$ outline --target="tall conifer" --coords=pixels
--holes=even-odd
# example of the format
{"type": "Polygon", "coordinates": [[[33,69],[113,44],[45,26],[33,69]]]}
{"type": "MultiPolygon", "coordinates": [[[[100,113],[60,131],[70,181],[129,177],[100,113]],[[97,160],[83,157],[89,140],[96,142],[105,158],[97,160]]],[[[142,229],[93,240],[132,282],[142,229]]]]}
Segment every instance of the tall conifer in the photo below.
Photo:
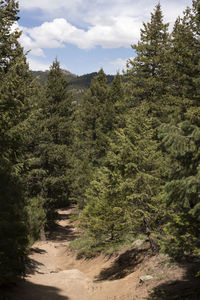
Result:
{"type": "MultiPolygon", "coordinates": [[[[141,35],[139,43],[131,46],[136,52],[136,56],[133,60],[129,60],[128,65],[129,67],[127,72],[127,76],[130,81],[128,81],[126,89],[127,89],[129,97],[132,95],[133,102],[132,105],[134,105],[143,101],[150,101],[153,103],[159,100],[166,93],[167,75],[168,77],[167,68],[167,58],[166,53],[169,48],[169,43],[168,24],[163,23],[163,17],[160,4],[155,7],[154,13],[151,14],[151,21],[143,24],[143,29],[141,29],[141,35]]],[[[156,110],[159,110],[158,105],[156,110]]]]}
{"type": "Polygon", "coordinates": [[[131,112],[127,118],[126,127],[115,132],[114,138],[110,140],[110,146],[105,159],[105,165],[97,170],[93,180],[87,190],[86,195],[87,204],[83,212],[81,220],[83,226],[96,239],[112,240],[117,241],[123,238],[124,233],[131,232],[136,235],[140,232],[146,233],[147,228],[153,231],[158,225],[162,216],[161,203],[159,199],[162,183],[161,177],[162,169],[161,165],[162,157],[161,153],[157,151],[157,142],[153,140],[152,119],[148,118],[148,105],[145,101],[136,109],[131,112]]]}
{"type": "Polygon", "coordinates": [[[59,63],[56,58],[50,69],[45,89],[44,101],[41,103],[42,113],[40,123],[40,139],[36,149],[41,168],[44,176],[42,182],[42,194],[45,199],[45,205],[47,212],[47,217],[49,221],[53,218],[56,207],[64,206],[68,205],[70,189],[71,171],[71,157],[73,134],[73,103],[72,96],[68,89],[68,83],[65,75],[60,67],[59,63]]]}
{"type": "Polygon", "coordinates": [[[91,179],[94,168],[101,166],[103,162],[107,149],[108,141],[107,135],[110,129],[110,124],[108,120],[109,116],[107,115],[106,108],[112,109],[109,103],[109,95],[106,76],[102,68],[97,75],[92,81],[90,87],[83,98],[78,107],[76,115],[76,140],[74,146],[74,171],[73,194],[72,198],[76,201],[78,201],[80,206],[84,207],[84,196],[85,190],[91,179]]]}
{"type": "Polygon", "coordinates": [[[29,114],[29,103],[31,92],[30,85],[32,80],[22,48],[17,41],[20,35],[19,30],[11,31],[11,27],[18,18],[17,16],[18,10],[18,4],[14,1],[6,1],[0,1],[0,101],[0,148],[1,152],[0,163],[0,255],[0,284],[5,282],[15,280],[17,276],[24,275],[28,241],[28,237],[25,194],[26,189],[23,180],[26,171],[24,157],[25,136],[27,133],[24,123],[29,114]]]}
{"type": "Polygon", "coordinates": [[[199,20],[199,1],[193,1],[193,9],[187,8],[182,19],[178,18],[175,24],[173,35],[173,47],[171,50],[171,75],[173,79],[173,83],[171,86],[171,94],[175,101],[178,99],[181,115],[172,122],[175,124],[163,124],[160,129],[164,149],[169,155],[171,162],[171,170],[168,183],[165,188],[165,194],[167,213],[169,220],[165,228],[166,232],[168,236],[168,240],[165,244],[167,251],[172,255],[180,258],[185,252],[190,253],[199,252],[200,247],[199,238],[199,230],[200,226],[199,211],[200,204],[199,191],[199,170],[200,156],[199,152],[200,138],[200,129],[199,88],[200,69],[199,66],[200,57],[199,20]]]}

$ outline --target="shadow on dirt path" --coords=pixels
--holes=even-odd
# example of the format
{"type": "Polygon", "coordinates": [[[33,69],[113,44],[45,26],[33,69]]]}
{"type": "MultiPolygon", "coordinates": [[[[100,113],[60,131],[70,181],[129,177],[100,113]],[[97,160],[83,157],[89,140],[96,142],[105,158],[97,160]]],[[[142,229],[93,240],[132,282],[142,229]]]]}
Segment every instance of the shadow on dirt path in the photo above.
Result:
{"type": "Polygon", "coordinates": [[[70,241],[76,238],[75,228],[71,224],[69,219],[73,209],[73,207],[65,210],[58,210],[59,218],[55,229],[45,241],[39,241],[34,244],[30,250],[29,261],[27,266],[26,279],[18,281],[16,285],[12,285],[4,288],[4,290],[0,291],[0,300],[63,300],[74,299],[69,295],[68,297],[69,283],[64,273],[60,272],[60,268],[58,268],[62,263],[62,256],[70,241]]]}
{"type": "Polygon", "coordinates": [[[188,262],[183,262],[185,263],[180,263],[180,267],[184,269],[185,270],[185,274],[181,280],[170,280],[155,287],[151,293],[150,294],[148,300],[155,300],[153,299],[160,300],[199,300],[200,298],[200,278],[195,276],[200,269],[200,262],[192,262],[194,263],[188,262]]]}
{"type": "Polygon", "coordinates": [[[36,284],[26,281],[20,281],[17,285],[16,287],[11,287],[11,292],[4,290],[0,296],[0,300],[37,300],[35,299],[42,300],[68,300],[70,299],[66,296],[58,295],[61,290],[55,287],[36,284]],[[21,293],[21,289],[23,286],[23,293],[21,293]]]}
{"type": "Polygon", "coordinates": [[[75,239],[77,236],[74,231],[74,227],[72,225],[68,225],[64,226],[57,225],[55,231],[51,234],[47,240],[54,240],[56,242],[69,241],[69,242],[75,239]]]}
{"type": "Polygon", "coordinates": [[[112,264],[109,268],[106,268],[101,271],[99,275],[95,278],[95,282],[107,280],[117,280],[125,277],[134,272],[135,268],[140,264],[143,262],[144,258],[146,258],[149,251],[149,247],[144,249],[134,249],[128,250],[124,253],[119,256],[112,264]]]}
{"type": "Polygon", "coordinates": [[[49,237],[46,239],[50,241],[52,240],[56,242],[63,242],[61,241],[69,242],[75,239],[76,239],[77,235],[75,232],[74,224],[73,226],[70,222],[70,217],[72,213],[73,207],[72,208],[72,209],[65,210],[67,209],[60,209],[59,211],[58,220],[57,224],[54,230],[49,236],[49,237]]]}
{"type": "Polygon", "coordinates": [[[90,260],[77,260],[75,253],[70,252],[69,245],[70,241],[74,240],[78,234],[78,230],[70,220],[70,216],[73,212],[73,208],[58,210],[59,218],[55,230],[49,235],[48,239],[36,242],[32,247],[29,255],[30,263],[27,274],[26,280],[19,281],[17,285],[8,287],[3,291],[0,290],[0,300],[142,300],[146,299],[151,300],[200,300],[200,279],[194,276],[200,269],[200,261],[186,261],[178,266],[174,264],[168,265],[168,258],[164,257],[153,256],[149,248],[149,244],[144,243],[141,248],[129,248],[123,249],[117,257],[106,257],[102,255],[90,260]],[[149,274],[153,275],[150,281],[140,283],[140,277],[149,274]]]}

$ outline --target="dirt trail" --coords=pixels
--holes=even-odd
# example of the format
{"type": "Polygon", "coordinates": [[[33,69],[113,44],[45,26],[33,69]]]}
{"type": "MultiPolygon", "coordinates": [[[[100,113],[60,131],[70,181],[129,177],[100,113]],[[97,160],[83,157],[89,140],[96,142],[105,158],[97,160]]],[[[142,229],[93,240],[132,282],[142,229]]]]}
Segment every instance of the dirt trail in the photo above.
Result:
{"type": "Polygon", "coordinates": [[[152,299],[161,299],[200,300],[199,278],[195,277],[200,268],[200,261],[185,262],[178,265],[173,263],[169,263],[169,257],[161,255],[153,256],[149,250],[149,245],[145,243],[141,246],[130,247],[121,251],[117,257],[107,258],[101,255],[94,259],[88,260],[77,260],[75,255],[69,249],[69,242],[76,238],[78,232],[69,220],[73,208],[66,210],[59,210],[60,220],[55,231],[47,241],[41,241],[34,244],[30,256],[31,264],[29,272],[25,280],[21,281],[14,289],[6,290],[6,297],[3,297],[4,300],[144,300],[150,295],[152,299]],[[151,280],[139,283],[141,276],[151,274],[151,280]]]}
{"type": "Polygon", "coordinates": [[[71,213],[71,209],[66,210],[59,210],[60,218],[57,230],[52,234],[51,239],[45,241],[41,241],[34,244],[30,257],[32,266],[26,280],[20,283],[15,292],[15,296],[12,300],[125,300],[144,299],[147,293],[139,294],[137,289],[138,285],[139,271],[131,272],[125,276],[117,270],[113,264],[114,259],[107,259],[101,256],[91,260],[76,260],[75,255],[70,252],[68,248],[70,241],[76,238],[76,230],[70,222],[68,217],[71,213]],[[94,281],[100,273],[102,277],[100,281],[94,281]],[[123,277],[122,280],[118,278],[123,277]]]}

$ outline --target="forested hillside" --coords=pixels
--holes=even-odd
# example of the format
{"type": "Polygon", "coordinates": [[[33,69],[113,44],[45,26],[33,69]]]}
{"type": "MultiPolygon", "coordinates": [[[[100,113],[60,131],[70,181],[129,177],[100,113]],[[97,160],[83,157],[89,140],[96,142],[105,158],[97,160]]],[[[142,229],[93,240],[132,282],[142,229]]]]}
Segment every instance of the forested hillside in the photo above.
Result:
{"type": "Polygon", "coordinates": [[[200,0],[193,0],[192,8],[186,8],[182,18],[178,17],[171,32],[164,21],[160,4],[156,5],[149,22],[143,24],[139,42],[132,46],[135,57],[127,61],[127,70],[121,75],[107,77],[102,68],[98,73],[69,79],[63,71],[57,58],[52,64],[42,85],[31,71],[22,48],[18,41],[21,33],[10,29],[18,17],[19,10],[17,2],[10,0],[2,0],[0,4],[0,199],[0,285],[14,281],[25,274],[28,253],[33,242],[39,239],[42,233],[48,235],[54,225],[57,216],[56,209],[69,206],[73,202],[77,207],[76,221],[82,233],[80,237],[71,244],[71,248],[78,251],[78,257],[92,257],[101,252],[112,252],[124,246],[129,246],[140,236],[148,240],[153,254],[163,251],[177,261],[185,255],[200,256],[200,53],[200,0]],[[73,93],[73,89],[81,89],[81,93],[73,93]]]}
{"type": "MultiPolygon", "coordinates": [[[[91,74],[86,74],[79,76],[76,75],[71,73],[71,72],[62,69],[62,71],[66,76],[67,81],[68,79],[68,89],[72,91],[75,98],[78,99],[83,96],[86,91],[90,86],[92,80],[97,74],[97,72],[89,73],[91,74]]],[[[40,83],[43,85],[46,83],[48,76],[49,71],[33,71],[33,78],[39,77],[38,78],[40,83]]],[[[110,85],[114,78],[114,75],[106,75],[108,85],[109,83],[110,85]]]]}
{"type": "MultiPolygon", "coordinates": [[[[38,77],[39,81],[42,84],[40,85],[44,85],[46,83],[48,76],[49,70],[45,70],[47,71],[33,71],[33,78],[34,78],[38,77]]],[[[78,78],[76,77],[78,76],[66,70],[62,70],[63,72],[66,76],[66,78],[68,81],[69,82],[74,78],[78,78]]]]}

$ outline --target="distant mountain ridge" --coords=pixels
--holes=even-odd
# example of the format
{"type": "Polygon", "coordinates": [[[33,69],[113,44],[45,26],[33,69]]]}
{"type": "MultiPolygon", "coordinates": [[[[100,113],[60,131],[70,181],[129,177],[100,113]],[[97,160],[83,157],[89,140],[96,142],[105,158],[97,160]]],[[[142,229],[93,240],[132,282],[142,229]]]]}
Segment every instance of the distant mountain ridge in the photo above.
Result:
{"type": "MultiPolygon", "coordinates": [[[[66,74],[69,84],[69,88],[73,90],[76,90],[80,92],[84,92],[86,90],[90,87],[91,81],[97,74],[97,72],[86,74],[79,76],[74,74],[67,70],[62,69],[63,73],[66,74]]],[[[39,77],[40,82],[42,85],[46,82],[48,74],[49,71],[33,71],[33,76],[34,78],[39,77]]],[[[111,83],[114,78],[114,75],[106,75],[108,84],[112,84],[111,83]]]]}

